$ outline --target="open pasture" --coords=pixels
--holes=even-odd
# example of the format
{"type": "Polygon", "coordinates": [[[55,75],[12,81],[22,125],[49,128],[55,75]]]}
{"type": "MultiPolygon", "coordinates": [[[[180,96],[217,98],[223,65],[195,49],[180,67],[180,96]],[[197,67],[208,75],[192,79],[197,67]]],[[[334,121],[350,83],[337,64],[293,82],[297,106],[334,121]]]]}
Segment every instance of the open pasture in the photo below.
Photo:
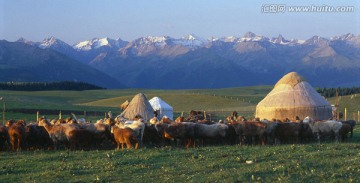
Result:
{"type": "Polygon", "coordinates": [[[257,86],[255,87],[229,88],[225,89],[183,90],[152,90],[136,89],[114,90],[69,91],[38,91],[34,92],[14,91],[1,91],[0,95],[6,103],[6,119],[18,119],[22,118],[28,121],[34,121],[36,117],[36,111],[40,111],[40,115],[44,115],[50,118],[57,118],[59,111],[66,111],[61,113],[64,117],[69,115],[70,111],[77,112],[80,117],[82,117],[83,111],[87,111],[87,117],[93,121],[96,119],[103,118],[105,111],[112,111],[114,115],[120,113],[119,105],[126,100],[131,100],[136,94],[141,92],[147,95],[147,98],[150,99],[155,96],[162,98],[174,107],[175,116],[179,115],[182,111],[186,114],[191,110],[201,110],[209,111],[220,116],[218,118],[223,118],[228,115],[233,111],[238,111],[242,115],[253,116],[256,104],[271,90],[271,87],[265,86],[257,86]]]}
{"type": "MultiPolygon", "coordinates": [[[[0,172],[1,182],[142,182],[260,182],[356,182],[360,180],[360,128],[356,125],[354,137],[345,143],[336,143],[330,142],[319,144],[314,143],[306,144],[295,144],[256,146],[245,145],[221,146],[211,146],[185,149],[183,148],[167,146],[162,148],[142,147],[137,150],[107,150],[73,151],[64,150],[54,151],[40,150],[16,152],[0,152],[0,172]]],[[[272,87],[246,87],[240,88],[210,90],[121,90],[67,91],[27,92],[1,91],[7,106],[6,118],[24,119],[30,122],[35,120],[36,113],[20,113],[18,109],[40,110],[40,115],[48,115],[42,112],[50,109],[56,112],[61,110],[78,111],[98,111],[98,117],[93,119],[103,118],[103,113],[110,110],[115,114],[120,113],[118,106],[126,99],[130,99],[136,94],[140,92],[146,93],[149,99],[154,96],[159,96],[174,106],[176,114],[193,110],[217,111],[221,115],[229,115],[231,111],[236,110],[240,115],[244,112],[254,113],[256,104],[270,91],[272,87]]],[[[345,105],[352,111],[359,110],[359,97],[343,96],[340,100],[340,108],[345,105]]],[[[56,118],[57,114],[50,114],[48,118],[56,118]]],[[[333,104],[334,98],[328,99],[333,104]]],[[[69,115],[63,112],[63,117],[69,115]]]]}
{"type": "Polygon", "coordinates": [[[170,147],[158,148],[141,148],[137,150],[130,150],[118,151],[112,150],[90,151],[26,151],[14,153],[7,152],[0,154],[1,169],[0,170],[1,182],[124,182],[252,182],[357,182],[360,178],[359,130],[357,128],[353,142],[336,144],[332,143],[318,144],[266,146],[214,146],[191,149],[174,148],[170,147]]]}

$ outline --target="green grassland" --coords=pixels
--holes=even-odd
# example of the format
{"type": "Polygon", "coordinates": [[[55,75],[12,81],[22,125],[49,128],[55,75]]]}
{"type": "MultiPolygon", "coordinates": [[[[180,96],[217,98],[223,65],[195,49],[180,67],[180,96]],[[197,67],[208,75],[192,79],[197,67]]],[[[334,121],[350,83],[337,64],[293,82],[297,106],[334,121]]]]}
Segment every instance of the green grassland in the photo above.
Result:
{"type": "Polygon", "coordinates": [[[359,130],[357,129],[354,137],[350,142],[344,143],[302,144],[292,144],[273,146],[215,146],[187,149],[171,147],[155,148],[141,148],[137,150],[125,150],[121,151],[111,150],[89,151],[28,151],[12,153],[0,153],[0,160],[1,164],[0,171],[1,182],[358,182],[360,178],[360,157],[359,130]]]}
{"type": "MultiPolygon", "coordinates": [[[[81,114],[87,110],[87,117],[91,120],[102,118],[106,111],[111,111],[115,114],[121,113],[119,106],[126,100],[131,100],[133,96],[140,92],[145,93],[148,99],[157,96],[161,98],[173,106],[176,116],[180,115],[182,111],[186,114],[191,110],[196,110],[207,111],[213,115],[215,119],[219,119],[224,118],[229,115],[232,111],[238,111],[239,114],[249,118],[254,117],[255,108],[258,102],[263,99],[272,88],[271,86],[254,86],[250,87],[233,88],[219,89],[175,90],[123,89],[125,90],[101,90],[79,91],[37,91],[33,92],[15,91],[0,91],[0,94],[6,103],[6,119],[17,119],[22,118],[29,121],[36,119],[36,111],[40,111],[40,115],[45,115],[51,118],[56,118],[58,111],[64,111],[63,116],[69,115],[70,111],[76,111],[81,114]],[[52,113],[48,113],[48,110],[52,110],[52,113]]],[[[353,114],[360,110],[360,94],[356,94],[349,96],[344,96],[340,97],[340,105],[339,110],[343,111],[346,106],[348,113],[348,118],[353,118],[353,114]]],[[[335,103],[335,98],[329,98],[328,101],[333,104],[335,103]]]]}
{"type": "MultiPolygon", "coordinates": [[[[178,147],[171,147],[155,148],[143,147],[137,150],[126,150],[122,151],[110,150],[75,151],[45,151],[41,150],[17,152],[0,152],[0,182],[360,182],[360,129],[356,125],[354,137],[347,142],[343,143],[301,144],[289,144],[274,146],[214,146],[185,149],[178,147]]],[[[6,103],[6,118],[35,120],[36,113],[27,113],[11,112],[16,109],[26,109],[39,110],[42,115],[48,115],[42,111],[49,110],[97,111],[97,118],[102,118],[103,112],[111,110],[115,113],[120,113],[119,105],[126,100],[130,100],[136,94],[140,92],[145,93],[149,99],[155,96],[159,96],[173,106],[177,115],[182,111],[186,113],[191,110],[202,110],[211,111],[220,116],[224,116],[234,110],[250,115],[254,113],[256,104],[273,88],[269,86],[259,86],[255,87],[248,87],[210,90],[145,90],[139,89],[117,90],[69,91],[22,92],[18,91],[0,91],[0,95],[6,103]]],[[[342,96],[340,100],[340,111],[347,107],[348,111],[360,111],[360,94],[352,96],[342,96]]],[[[335,98],[329,98],[330,103],[334,103],[335,98]]],[[[50,117],[57,118],[56,114],[51,114],[50,117]]]]}
{"type": "Polygon", "coordinates": [[[36,111],[40,111],[40,115],[44,115],[55,118],[58,116],[46,113],[47,110],[60,111],[92,111],[87,113],[89,118],[90,114],[94,119],[94,112],[97,112],[98,118],[102,118],[105,112],[110,110],[115,114],[119,114],[121,111],[119,107],[125,100],[131,100],[136,94],[141,92],[146,94],[147,98],[150,99],[155,96],[160,97],[174,107],[175,115],[176,116],[183,112],[186,114],[191,110],[195,110],[208,111],[222,117],[227,116],[230,112],[235,110],[244,115],[251,116],[254,114],[256,104],[271,90],[271,87],[265,86],[259,86],[255,87],[231,88],[226,89],[190,90],[152,90],[136,89],[114,90],[69,91],[37,91],[33,92],[13,91],[0,91],[0,95],[5,99],[7,112],[6,116],[7,120],[11,118],[15,119],[23,117],[26,120],[32,120],[36,118],[36,111]],[[26,109],[30,112],[15,112],[20,110],[26,109]]]}

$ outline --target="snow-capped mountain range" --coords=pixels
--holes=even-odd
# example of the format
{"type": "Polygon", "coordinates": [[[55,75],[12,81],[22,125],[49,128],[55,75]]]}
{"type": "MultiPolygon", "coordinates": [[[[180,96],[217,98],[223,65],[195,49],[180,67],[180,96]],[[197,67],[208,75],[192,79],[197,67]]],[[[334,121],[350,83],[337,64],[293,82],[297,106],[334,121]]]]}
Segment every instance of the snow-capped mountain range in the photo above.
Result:
{"type": "Polygon", "coordinates": [[[331,41],[346,41],[347,43],[359,46],[360,44],[360,37],[349,33],[341,36],[336,36],[329,39],[324,38],[319,36],[314,36],[307,40],[301,40],[295,39],[287,40],[281,34],[277,37],[270,38],[255,34],[256,33],[248,32],[241,37],[232,36],[217,38],[212,37],[207,39],[202,38],[193,34],[190,34],[181,38],[174,38],[167,36],[152,36],[142,37],[129,42],[130,41],[125,41],[119,38],[118,39],[104,38],[94,38],[90,40],[81,41],[71,46],[68,44],[54,37],[47,38],[40,42],[35,42],[24,39],[26,38],[21,38],[16,42],[22,42],[28,44],[35,45],[43,49],[66,50],[70,50],[70,47],[75,50],[79,52],[84,51],[89,51],[98,49],[102,49],[106,48],[110,50],[118,50],[122,48],[131,47],[140,47],[144,45],[149,45],[158,47],[173,46],[182,46],[190,49],[194,49],[203,47],[207,46],[213,42],[218,41],[228,43],[255,42],[266,42],[274,44],[283,45],[301,45],[303,44],[308,45],[321,44],[319,43],[325,44],[331,41]]]}
{"type": "Polygon", "coordinates": [[[40,42],[35,42],[20,38],[17,42],[47,50],[52,50],[60,53],[72,59],[83,63],[107,74],[129,87],[144,88],[213,88],[265,84],[272,84],[289,71],[297,71],[306,78],[315,86],[349,86],[360,85],[360,35],[348,34],[326,38],[319,36],[314,36],[306,40],[287,39],[280,35],[270,38],[247,31],[243,36],[230,36],[217,38],[213,37],[206,39],[192,34],[179,38],[175,38],[168,36],[148,36],[129,41],[125,41],[121,39],[97,38],[83,41],[70,45],[54,37],[47,38],[40,42]]]}

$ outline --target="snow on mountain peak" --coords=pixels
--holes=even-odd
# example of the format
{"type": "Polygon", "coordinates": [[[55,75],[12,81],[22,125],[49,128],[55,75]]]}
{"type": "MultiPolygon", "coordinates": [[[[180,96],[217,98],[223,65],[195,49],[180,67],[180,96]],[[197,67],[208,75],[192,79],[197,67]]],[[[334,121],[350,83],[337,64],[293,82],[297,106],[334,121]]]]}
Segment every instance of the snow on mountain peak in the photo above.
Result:
{"type": "Polygon", "coordinates": [[[277,38],[273,38],[269,41],[275,44],[280,44],[285,45],[291,43],[291,42],[287,40],[280,34],[279,35],[277,38]]]}
{"type": "Polygon", "coordinates": [[[324,44],[328,43],[329,40],[326,39],[319,36],[314,36],[310,38],[311,39],[306,40],[304,44],[314,45],[317,44],[324,44]]]}
{"type": "Polygon", "coordinates": [[[174,43],[177,44],[187,47],[191,48],[198,47],[202,46],[208,43],[209,41],[205,39],[200,37],[193,34],[190,34],[186,36],[179,39],[176,39],[175,38],[174,43]]]}
{"type": "MultiPolygon", "coordinates": [[[[119,45],[116,43],[119,41],[110,39],[106,37],[104,38],[94,38],[91,40],[83,41],[78,43],[73,46],[75,50],[76,49],[79,50],[88,51],[92,49],[97,49],[104,46],[111,47],[119,45]]],[[[123,40],[119,39],[117,40],[122,41],[123,40]]]]}
{"type": "Polygon", "coordinates": [[[67,43],[64,42],[52,36],[51,37],[45,38],[39,45],[40,48],[44,49],[49,48],[55,46],[62,46],[66,45],[67,47],[67,43]]]}
{"type": "Polygon", "coordinates": [[[15,42],[19,42],[24,43],[30,45],[36,45],[36,43],[32,41],[26,39],[22,37],[21,37],[15,42]]]}
{"type": "Polygon", "coordinates": [[[241,43],[243,41],[267,41],[270,39],[263,36],[261,36],[251,32],[246,32],[242,38],[240,38],[241,43]]]}
{"type": "Polygon", "coordinates": [[[148,41],[154,43],[162,43],[166,41],[168,37],[162,36],[148,36],[147,38],[146,36],[146,41],[148,41]]]}
{"type": "Polygon", "coordinates": [[[232,43],[240,41],[239,40],[239,38],[234,36],[226,36],[228,37],[224,37],[220,39],[220,40],[224,42],[228,42],[232,43]]]}

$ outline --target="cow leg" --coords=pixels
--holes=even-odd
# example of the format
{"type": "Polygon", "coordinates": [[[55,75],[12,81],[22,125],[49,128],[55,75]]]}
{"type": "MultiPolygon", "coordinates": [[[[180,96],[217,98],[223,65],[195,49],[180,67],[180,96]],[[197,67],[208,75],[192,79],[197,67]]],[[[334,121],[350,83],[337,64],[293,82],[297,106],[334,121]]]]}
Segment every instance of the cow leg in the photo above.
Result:
{"type": "Polygon", "coordinates": [[[335,142],[338,143],[339,141],[339,132],[335,133],[335,142]]]}
{"type": "Polygon", "coordinates": [[[139,144],[140,143],[136,142],[135,147],[135,149],[138,149],[139,148],[139,144]]]}
{"type": "Polygon", "coordinates": [[[320,133],[318,131],[315,135],[316,139],[317,137],[317,141],[320,145],[320,133]]]}
{"type": "Polygon", "coordinates": [[[128,149],[132,149],[133,147],[130,141],[130,139],[126,138],[125,141],[126,144],[128,149]]]}
{"type": "Polygon", "coordinates": [[[12,145],[12,151],[16,150],[15,149],[15,139],[12,137],[10,137],[11,147],[12,145]]]}
{"type": "Polygon", "coordinates": [[[20,151],[21,149],[22,142],[21,138],[18,138],[17,145],[17,151],[20,151]]]}

